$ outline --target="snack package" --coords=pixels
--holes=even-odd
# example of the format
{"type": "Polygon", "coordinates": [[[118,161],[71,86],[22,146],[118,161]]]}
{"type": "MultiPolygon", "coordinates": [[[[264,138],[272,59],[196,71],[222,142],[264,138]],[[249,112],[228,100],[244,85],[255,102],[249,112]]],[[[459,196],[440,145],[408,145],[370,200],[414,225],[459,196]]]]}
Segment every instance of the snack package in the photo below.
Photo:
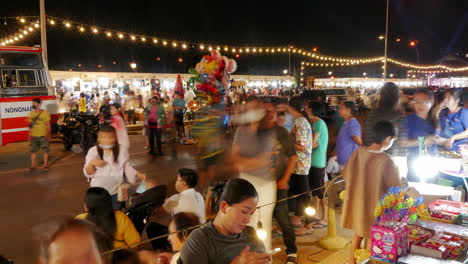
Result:
{"type": "Polygon", "coordinates": [[[434,232],[428,229],[415,225],[409,225],[407,226],[408,230],[409,249],[411,249],[411,246],[416,243],[424,241],[428,239],[434,235],[434,232]]]}
{"type": "Polygon", "coordinates": [[[450,201],[444,200],[436,200],[429,205],[430,212],[432,217],[440,219],[447,220],[451,222],[454,222],[457,217],[465,212],[466,212],[466,207],[467,205],[461,202],[450,201]]]}
{"type": "Polygon", "coordinates": [[[455,259],[463,255],[466,251],[466,241],[459,236],[454,235],[441,232],[436,234],[432,237],[425,241],[419,242],[411,246],[411,252],[425,256],[439,258],[443,259],[446,258],[455,259]]]}
{"type": "Polygon", "coordinates": [[[399,256],[407,255],[408,249],[408,230],[405,225],[401,225],[392,229],[384,227],[376,226],[372,226],[371,231],[371,254],[372,258],[378,260],[393,263],[397,261],[399,256]]]}

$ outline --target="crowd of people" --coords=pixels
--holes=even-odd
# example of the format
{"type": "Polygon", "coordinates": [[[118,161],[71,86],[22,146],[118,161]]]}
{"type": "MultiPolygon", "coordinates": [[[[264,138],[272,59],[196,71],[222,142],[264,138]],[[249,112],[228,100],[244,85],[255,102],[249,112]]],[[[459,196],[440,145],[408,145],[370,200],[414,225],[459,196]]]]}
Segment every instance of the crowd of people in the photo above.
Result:
{"type": "MultiPolygon", "coordinates": [[[[408,156],[408,169],[420,153],[420,137],[425,137],[424,146],[427,151],[435,152],[437,144],[449,150],[455,150],[468,141],[468,112],[463,106],[462,91],[449,90],[437,105],[433,93],[425,88],[415,91],[412,112],[408,113],[401,108],[400,90],[394,83],[387,83],[379,90],[377,104],[365,118],[356,113],[356,103],[349,101],[342,101],[332,121],[327,112],[327,104],[318,98],[275,96],[238,95],[228,111],[231,116],[229,125],[216,126],[222,135],[234,126],[235,131],[230,146],[219,147],[216,140],[200,140],[198,148],[203,162],[198,171],[186,168],[180,168],[174,178],[177,194],[169,197],[150,210],[149,217],[158,212],[172,217],[168,225],[157,224],[151,231],[147,222],[143,230],[121,209],[133,207],[131,203],[155,191],[165,197],[164,189],[155,184],[157,176],[149,176],[134,169],[130,164],[128,150],[130,145],[116,97],[112,105],[106,96],[101,108],[109,106],[110,122],[105,122],[100,126],[96,146],[89,150],[83,171],[90,184],[84,200],[86,212],[74,218],[64,219],[42,243],[41,263],[75,263],[79,258],[93,260],[87,263],[272,263],[272,231],[281,234],[286,247],[287,263],[298,263],[296,237],[308,234],[327,226],[327,206],[324,183],[335,175],[327,172],[330,163],[335,163],[346,184],[344,199],[342,225],[354,231],[352,250],[360,248],[363,238],[368,238],[373,219],[374,207],[384,192],[392,186],[402,186],[406,178],[411,181],[419,181],[418,169],[409,169],[408,174],[401,176],[393,157],[408,156]],[[219,153],[229,156],[233,168],[239,175],[216,185],[208,167],[219,164],[219,153]],[[142,238],[160,239],[156,234],[170,233],[165,243],[154,243],[149,247],[143,247],[142,238]],[[315,217],[306,214],[306,208],[315,206],[318,213],[315,217]],[[254,229],[265,229],[266,235],[260,240],[254,229]],[[80,250],[71,250],[69,243],[70,239],[77,239],[74,243],[80,250]],[[139,193],[132,195],[130,185],[141,187],[139,193]],[[294,194],[299,197],[283,201],[294,194]],[[279,226],[273,229],[273,218],[279,226]],[[58,257],[62,262],[50,261],[58,257]],[[208,148],[211,143],[217,147],[208,148]]],[[[187,106],[176,92],[169,115],[163,98],[151,97],[145,111],[145,133],[148,137],[149,153],[155,153],[154,139],[158,153],[163,154],[161,136],[171,128],[174,138],[186,135],[182,114],[187,106]]],[[[47,150],[42,137],[47,137],[47,117],[36,118],[41,113],[40,102],[35,101],[36,109],[31,115],[32,127],[31,153],[35,153],[39,149],[47,150]]],[[[219,117],[220,113],[214,108],[206,115],[219,117]]],[[[193,133],[203,134],[201,129],[194,124],[193,133]]],[[[80,97],[79,108],[84,107],[84,97],[80,97]]],[[[223,136],[220,144],[231,142],[223,136]]],[[[207,136],[218,135],[209,129],[207,136]]],[[[351,264],[357,261],[351,253],[351,264]]]]}

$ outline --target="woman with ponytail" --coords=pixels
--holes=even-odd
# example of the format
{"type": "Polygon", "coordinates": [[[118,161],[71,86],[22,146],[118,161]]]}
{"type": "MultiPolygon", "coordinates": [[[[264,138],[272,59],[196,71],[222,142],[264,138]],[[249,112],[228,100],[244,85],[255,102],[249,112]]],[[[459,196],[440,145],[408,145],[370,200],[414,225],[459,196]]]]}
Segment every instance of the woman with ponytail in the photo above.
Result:
{"type": "Polygon", "coordinates": [[[96,187],[90,187],[85,194],[85,211],[88,213],[81,214],[76,217],[78,219],[85,219],[95,224],[106,236],[109,241],[112,241],[114,248],[127,247],[132,247],[137,245],[141,239],[139,234],[135,228],[132,222],[125,213],[119,210],[114,211],[110,194],[104,188],[96,187]]]}
{"type": "Polygon", "coordinates": [[[237,178],[217,185],[210,190],[206,209],[210,210],[207,214],[207,220],[210,216],[214,216],[214,219],[204,226],[192,232],[182,248],[178,264],[210,264],[223,263],[240,264],[255,263],[259,264],[270,263],[271,259],[270,254],[265,253],[265,248],[262,242],[257,237],[254,229],[248,225],[256,209],[258,201],[258,195],[253,185],[246,180],[237,178]]]}
{"type": "MultiPolygon", "coordinates": [[[[291,135],[295,144],[296,153],[298,157],[298,161],[296,165],[290,181],[290,191],[292,195],[295,195],[306,192],[310,190],[309,177],[309,171],[311,167],[312,160],[313,138],[312,129],[307,117],[307,115],[304,109],[304,100],[300,97],[292,97],[289,102],[289,112],[295,119],[294,125],[291,131],[291,135]]],[[[304,214],[305,209],[310,203],[310,195],[303,195],[291,200],[291,209],[294,211],[295,215],[292,222],[295,227],[301,227],[301,218],[304,214]]],[[[306,217],[305,231],[312,231],[311,218],[306,217]]]]}

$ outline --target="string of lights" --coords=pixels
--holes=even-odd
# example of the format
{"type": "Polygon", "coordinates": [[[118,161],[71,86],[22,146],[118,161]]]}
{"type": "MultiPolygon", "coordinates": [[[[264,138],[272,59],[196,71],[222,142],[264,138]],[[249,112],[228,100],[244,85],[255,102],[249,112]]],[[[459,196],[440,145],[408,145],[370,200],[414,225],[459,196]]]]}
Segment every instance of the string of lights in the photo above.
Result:
{"type": "Polygon", "coordinates": [[[398,65],[403,67],[416,69],[423,70],[439,69],[443,70],[452,71],[464,71],[468,70],[468,66],[464,67],[451,67],[439,64],[437,65],[420,65],[412,64],[400,61],[394,59],[388,58],[388,62],[398,65]]]}
{"type": "MultiPolygon", "coordinates": [[[[316,188],[312,190],[308,191],[292,196],[278,200],[274,202],[269,203],[261,205],[256,207],[257,211],[263,207],[271,205],[282,202],[302,196],[307,194],[311,194],[316,191],[328,188],[328,186],[338,184],[343,182],[343,180],[337,181],[335,181],[342,177],[341,176],[337,176],[339,177],[334,178],[331,182],[327,184],[327,187],[324,186],[316,188]]],[[[172,234],[181,233],[189,231],[203,226],[207,224],[206,222],[205,224],[201,224],[189,227],[182,230],[178,230],[178,231],[166,234],[161,235],[141,242],[135,245],[132,245],[132,247],[136,247],[140,245],[144,244],[163,238],[167,237],[172,234]]],[[[122,247],[120,248],[116,248],[105,252],[101,255],[105,255],[121,250],[129,248],[127,247],[122,247]]],[[[313,208],[309,207],[305,209],[307,214],[311,215],[314,215],[316,211],[313,208]]]]}
{"type": "Polygon", "coordinates": [[[450,69],[442,70],[410,70],[409,69],[408,74],[416,73],[431,74],[444,73],[455,72],[468,71],[468,67],[463,67],[465,68],[458,68],[454,70],[450,69]]]}
{"type": "MultiPolygon", "coordinates": [[[[39,27],[39,23],[37,22],[33,22],[26,25],[25,25],[19,30],[15,33],[4,38],[0,39],[0,46],[12,45],[16,44],[20,41],[24,40],[26,37],[30,36],[35,32],[40,30],[39,27]]],[[[26,20],[22,18],[23,19],[20,19],[21,23],[25,24],[26,20]]]]}
{"type": "MultiPolygon", "coordinates": [[[[324,189],[325,191],[324,196],[328,193],[330,187],[334,185],[343,183],[344,181],[341,176],[337,176],[329,182],[324,186],[316,188],[312,190],[308,191],[281,199],[277,200],[273,202],[257,206],[258,211],[263,207],[276,204],[282,202],[284,202],[304,195],[311,194],[316,191],[324,189]]],[[[175,232],[165,234],[149,239],[142,241],[136,245],[131,245],[134,247],[154,241],[163,238],[165,238],[172,234],[183,233],[203,226],[207,224],[206,222],[205,224],[201,224],[189,227],[182,230],[179,230],[175,232]]],[[[265,239],[261,233],[262,232],[267,232],[263,228],[260,220],[257,225],[257,235],[261,240],[265,239]],[[259,232],[258,228],[263,229],[259,232]]],[[[310,216],[315,215],[316,211],[314,207],[305,207],[305,213],[310,216]]],[[[123,247],[117,248],[102,253],[102,255],[107,255],[120,250],[126,249],[129,247],[123,247]]],[[[451,221],[437,219],[430,216],[426,216],[424,217],[430,220],[435,220],[448,223],[451,221]]]]}
{"type": "MultiPolygon", "coordinates": [[[[67,30],[78,32],[84,34],[86,33],[111,39],[124,40],[130,41],[136,43],[149,43],[160,46],[170,48],[186,50],[191,49],[198,49],[202,51],[207,51],[218,50],[226,53],[241,54],[286,54],[297,55],[319,61],[323,61],[326,63],[310,63],[306,66],[317,67],[336,67],[351,66],[372,63],[384,60],[383,56],[368,58],[358,58],[338,57],[319,54],[316,48],[311,51],[307,51],[303,49],[296,48],[292,45],[288,46],[279,46],[275,47],[271,46],[254,46],[256,47],[224,45],[209,43],[202,43],[194,41],[184,41],[167,39],[153,36],[131,33],[87,24],[51,16],[47,16],[47,22],[50,27],[62,26],[67,30]]],[[[466,71],[468,67],[451,67],[443,65],[421,65],[409,63],[390,58],[387,58],[388,62],[402,67],[423,70],[433,70],[435,69],[453,71],[466,71]]],[[[15,37],[19,38],[19,33],[18,35],[0,42],[1,45],[11,44],[15,37]]],[[[22,23],[26,23],[27,19],[24,17],[17,18],[22,23]]],[[[38,22],[34,22],[34,27],[39,28],[38,22]]]]}

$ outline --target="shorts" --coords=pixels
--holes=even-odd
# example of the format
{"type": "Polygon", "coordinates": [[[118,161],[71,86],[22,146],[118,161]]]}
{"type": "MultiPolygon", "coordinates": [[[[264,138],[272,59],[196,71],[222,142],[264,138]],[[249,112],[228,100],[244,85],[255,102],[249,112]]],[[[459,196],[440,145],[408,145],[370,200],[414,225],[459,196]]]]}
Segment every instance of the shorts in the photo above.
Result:
{"type": "Polygon", "coordinates": [[[184,124],[184,113],[182,112],[177,113],[177,111],[174,116],[175,122],[176,125],[179,126],[183,126],[184,124]]]}
{"type": "MultiPolygon", "coordinates": [[[[311,167],[309,173],[309,179],[310,189],[312,190],[323,187],[324,186],[324,182],[325,168],[319,168],[311,167]]],[[[312,196],[316,196],[320,199],[323,199],[324,189],[320,189],[312,192],[312,196]]]]}
{"type": "Polygon", "coordinates": [[[32,137],[30,144],[30,151],[31,153],[35,153],[39,151],[39,150],[43,150],[45,152],[49,152],[49,143],[46,137],[32,137]]]}
{"type": "Polygon", "coordinates": [[[206,168],[216,165],[221,156],[221,152],[220,154],[216,154],[214,155],[200,160],[202,168],[204,169],[208,169],[206,168]]]}

